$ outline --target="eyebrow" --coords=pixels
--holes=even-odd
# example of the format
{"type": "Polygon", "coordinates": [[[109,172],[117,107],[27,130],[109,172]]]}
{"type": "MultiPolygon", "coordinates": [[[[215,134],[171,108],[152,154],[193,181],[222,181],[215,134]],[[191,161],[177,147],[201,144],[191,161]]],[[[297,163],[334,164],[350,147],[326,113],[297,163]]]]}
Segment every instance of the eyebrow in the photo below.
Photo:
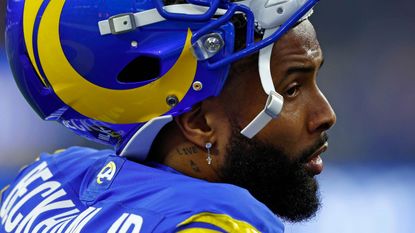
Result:
{"type": "Polygon", "coordinates": [[[290,67],[286,72],[285,76],[287,77],[295,73],[309,73],[314,71],[315,69],[314,67],[310,66],[292,66],[294,67],[290,67]]]}
{"type": "MultiPolygon", "coordinates": [[[[285,76],[287,77],[294,73],[308,73],[313,72],[315,71],[315,67],[311,66],[294,66],[287,69],[285,76]]],[[[318,69],[321,69],[322,65],[323,66],[325,59],[323,58],[318,69]]]]}

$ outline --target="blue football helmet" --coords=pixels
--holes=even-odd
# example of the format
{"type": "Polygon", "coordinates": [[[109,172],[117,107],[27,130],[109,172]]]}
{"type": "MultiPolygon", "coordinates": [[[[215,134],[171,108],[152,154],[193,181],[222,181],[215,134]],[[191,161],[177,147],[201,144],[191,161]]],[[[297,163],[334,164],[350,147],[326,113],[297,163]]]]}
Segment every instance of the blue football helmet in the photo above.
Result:
{"type": "Polygon", "coordinates": [[[232,62],[259,51],[259,67],[261,82],[265,92],[269,97],[264,109],[241,133],[251,138],[282,110],[283,99],[275,90],[271,77],[269,63],[273,43],[300,20],[307,18],[318,0],[249,0],[236,2],[228,0],[187,0],[186,3],[165,5],[162,0],[127,0],[123,1],[109,0],[100,1],[94,0],[8,0],[7,13],[6,46],[8,58],[16,81],[21,91],[34,110],[44,119],[57,121],[78,134],[94,141],[114,146],[119,155],[134,156],[140,160],[145,159],[151,144],[161,128],[175,116],[191,109],[195,104],[220,93],[225,82],[232,62]],[[246,47],[234,52],[235,28],[231,19],[239,13],[246,22],[246,47]],[[254,32],[261,32],[264,38],[258,42],[254,40],[254,32]]]}

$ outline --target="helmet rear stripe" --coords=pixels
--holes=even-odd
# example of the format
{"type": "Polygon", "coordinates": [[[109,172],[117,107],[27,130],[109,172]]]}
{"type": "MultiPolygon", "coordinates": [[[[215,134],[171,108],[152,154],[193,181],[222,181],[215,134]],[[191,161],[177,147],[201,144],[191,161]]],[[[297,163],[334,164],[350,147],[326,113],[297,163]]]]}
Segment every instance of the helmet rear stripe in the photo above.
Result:
{"type": "Polygon", "coordinates": [[[33,1],[25,1],[23,17],[23,28],[24,38],[28,54],[31,62],[38,76],[42,82],[44,86],[48,86],[43,76],[40,71],[38,64],[35,58],[35,52],[36,36],[35,30],[36,22],[40,21],[37,17],[40,9],[44,5],[45,1],[33,1]]]}

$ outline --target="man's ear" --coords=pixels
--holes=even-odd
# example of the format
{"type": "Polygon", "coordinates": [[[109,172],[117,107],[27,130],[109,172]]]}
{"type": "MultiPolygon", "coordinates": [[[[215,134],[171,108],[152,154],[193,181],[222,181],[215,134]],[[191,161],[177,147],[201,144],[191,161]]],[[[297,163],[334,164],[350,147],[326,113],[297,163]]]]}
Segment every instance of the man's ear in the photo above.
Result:
{"type": "Polygon", "coordinates": [[[184,113],[179,116],[175,117],[175,121],[180,130],[185,138],[190,142],[195,144],[201,147],[204,147],[205,143],[209,141],[212,134],[212,128],[208,124],[203,110],[202,109],[202,103],[200,103],[194,106],[193,106],[191,111],[184,113]]]}
{"type": "Polygon", "coordinates": [[[179,116],[175,117],[175,121],[181,131],[183,135],[188,141],[197,145],[204,148],[206,143],[210,141],[213,145],[218,138],[218,134],[220,134],[223,129],[223,125],[227,123],[226,115],[218,101],[213,98],[204,101],[194,106],[191,111],[185,113],[179,116]]]}

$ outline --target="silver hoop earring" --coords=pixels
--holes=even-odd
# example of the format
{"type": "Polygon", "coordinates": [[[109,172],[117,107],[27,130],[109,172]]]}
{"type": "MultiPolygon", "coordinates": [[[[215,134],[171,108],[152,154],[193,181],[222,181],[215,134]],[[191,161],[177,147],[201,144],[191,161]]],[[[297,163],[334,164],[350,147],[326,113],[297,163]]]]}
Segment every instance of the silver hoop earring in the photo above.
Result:
{"type": "Polygon", "coordinates": [[[212,160],[211,153],[210,148],[211,150],[212,144],[213,143],[208,142],[205,144],[205,148],[207,149],[207,157],[206,161],[208,162],[208,165],[211,165],[212,160]]]}

